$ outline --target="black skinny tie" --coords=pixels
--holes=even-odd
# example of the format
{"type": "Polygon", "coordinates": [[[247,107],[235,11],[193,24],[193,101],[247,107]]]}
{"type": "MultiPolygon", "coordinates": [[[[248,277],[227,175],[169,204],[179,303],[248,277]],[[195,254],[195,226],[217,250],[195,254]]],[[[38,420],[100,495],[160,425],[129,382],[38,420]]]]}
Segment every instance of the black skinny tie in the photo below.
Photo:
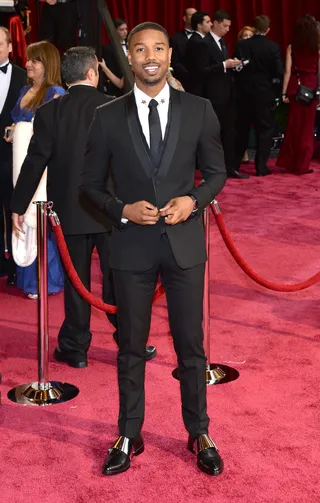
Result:
{"type": "Polygon", "coordinates": [[[228,52],[226,44],[223,38],[220,38],[219,42],[220,42],[223,55],[226,61],[227,58],[228,60],[228,52]]]}
{"type": "Polygon", "coordinates": [[[150,141],[150,151],[153,158],[157,159],[162,142],[162,135],[160,119],[157,107],[158,107],[158,102],[152,98],[149,104],[149,119],[150,141]]]}

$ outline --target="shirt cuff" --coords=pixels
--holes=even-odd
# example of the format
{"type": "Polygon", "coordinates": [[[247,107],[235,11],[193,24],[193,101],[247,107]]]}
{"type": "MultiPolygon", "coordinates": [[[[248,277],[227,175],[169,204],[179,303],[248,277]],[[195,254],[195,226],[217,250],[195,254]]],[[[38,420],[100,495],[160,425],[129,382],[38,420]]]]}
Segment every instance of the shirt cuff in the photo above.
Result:
{"type": "Polygon", "coordinates": [[[128,223],[128,219],[124,218],[121,218],[121,223],[123,224],[127,224],[128,223]]]}
{"type": "Polygon", "coordinates": [[[225,62],[223,62],[224,71],[226,74],[227,69],[226,68],[225,62]]]}

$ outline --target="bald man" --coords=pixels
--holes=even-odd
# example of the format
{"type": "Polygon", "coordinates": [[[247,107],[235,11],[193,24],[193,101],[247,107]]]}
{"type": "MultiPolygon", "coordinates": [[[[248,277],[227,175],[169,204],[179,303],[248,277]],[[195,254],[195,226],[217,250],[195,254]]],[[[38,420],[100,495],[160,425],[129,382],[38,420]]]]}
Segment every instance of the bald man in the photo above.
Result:
{"type": "Polygon", "coordinates": [[[174,70],[174,76],[182,83],[183,87],[187,90],[188,86],[188,71],[186,67],[185,61],[185,57],[187,43],[193,32],[191,25],[191,21],[192,15],[197,11],[194,7],[189,7],[183,12],[184,29],[178,32],[171,37],[172,57],[171,61],[171,65],[174,70]]]}

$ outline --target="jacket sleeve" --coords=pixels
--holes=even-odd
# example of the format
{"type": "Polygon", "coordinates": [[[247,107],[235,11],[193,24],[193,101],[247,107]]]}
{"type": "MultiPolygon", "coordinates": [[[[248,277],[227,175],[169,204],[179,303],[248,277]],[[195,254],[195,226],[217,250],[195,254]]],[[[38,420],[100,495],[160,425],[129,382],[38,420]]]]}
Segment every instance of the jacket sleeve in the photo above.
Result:
{"type": "Polygon", "coordinates": [[[112,223],[117,227],[121,229],[121,221],[124,203],[114,196],[107,187],[107,182],[110,178],[110,168],[111,152],[108,139],[101,118],[101,111],[97,107],[89,132],[83,167],[79,189],[81,194],[88,198],[98,209],[107,214],[112,223]]]}
{"type": "Polygon", "coordinates": [[[197,200],[200,212],[216,197],[225,185],[227,178],[223,149],[220,137],[220,127],[219,122],[210,102],[206,100],[205,105],[203,125],[197,148],[197,165],[201,172],[204,182],[190,192],[197,200]]]}
{"type": "MultiPolygon", "coordinates": [[[[34,132],[29,145],[27,155],[23,163],[12,198],[11,205],[12,212],[23,215],[26,211],[38,186],[42,176],[47,166],[48,161],[52,154],[54,138],[54,120],[49,115],[44,118],[44,114],[47,113],[47,104],[37,110],[33,125],[34,132]]],[[[50,112],[52,112],[52,106],[50,106],[50,112]]]]}

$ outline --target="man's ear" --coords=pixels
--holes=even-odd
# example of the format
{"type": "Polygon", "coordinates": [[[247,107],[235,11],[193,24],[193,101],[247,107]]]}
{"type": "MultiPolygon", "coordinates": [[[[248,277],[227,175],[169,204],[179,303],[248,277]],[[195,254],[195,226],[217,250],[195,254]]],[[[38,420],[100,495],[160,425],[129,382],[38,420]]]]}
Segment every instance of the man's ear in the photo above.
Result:
{"type": "Polygon", "coordinates": [[[132,64],[131,58],[131,54],[129,50],[128,51],[127,56],[129,65],[131,66],[132,64]]]}

